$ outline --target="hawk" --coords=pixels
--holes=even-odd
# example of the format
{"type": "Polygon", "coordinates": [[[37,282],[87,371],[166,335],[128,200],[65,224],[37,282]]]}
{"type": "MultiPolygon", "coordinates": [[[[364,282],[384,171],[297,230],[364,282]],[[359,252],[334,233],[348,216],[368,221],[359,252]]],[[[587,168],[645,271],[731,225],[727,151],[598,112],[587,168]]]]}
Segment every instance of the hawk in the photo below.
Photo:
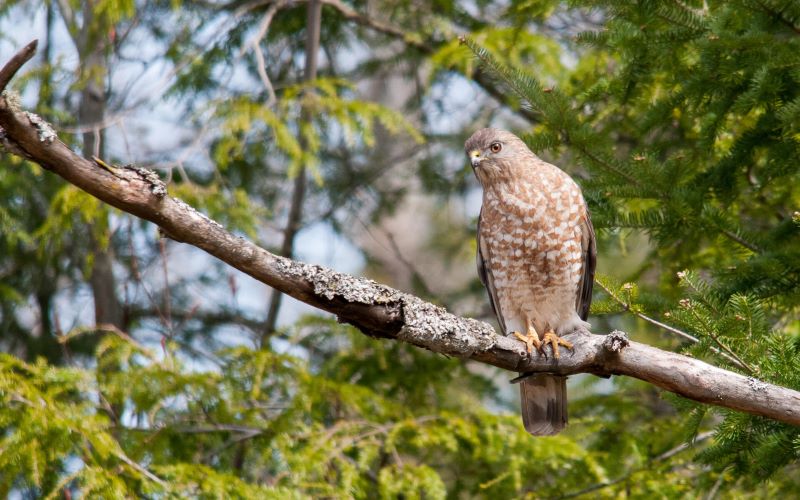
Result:
{"type": "MultiPolygon", "coordinates": [[[[586,322],[591,300],[596,258],[595,236],[586,204],[579,187],[570,176],[555,166],[545,162],[530,151],[523,141],[510,132],[489,128],[476,131],[465,143],[465,150],[483,190],[483,197],[477,232],[477,262],[479,275],[489,294],[491,305],[504,334],[513,335],[525,342],[529,353],[535,348],[543,353],[546,346],[550,344],[555,358],[560,358],[559,345],[571,349],[573,344],[559,337],[580,327],[589,328],[586,322]]],[[[520,384],[521,406],[524,427],[531,435],[553,435],[562,430],[567,422],[566,377],[550,374],[536,374],[522,379],[520,384]]]]}

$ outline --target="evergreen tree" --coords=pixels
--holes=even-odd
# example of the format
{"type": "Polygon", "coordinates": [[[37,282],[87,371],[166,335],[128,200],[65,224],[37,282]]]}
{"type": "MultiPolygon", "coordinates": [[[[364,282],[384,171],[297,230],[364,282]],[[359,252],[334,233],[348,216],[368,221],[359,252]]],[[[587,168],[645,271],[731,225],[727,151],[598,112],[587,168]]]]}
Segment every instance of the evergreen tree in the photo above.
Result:
{"type": "MultiPolygon", "coordinates": [[[[26,102],[57,125],[62,139],[109,164],[133,162],[158,169],[168,180],[171,193],[268,248],[303,255],[302,236],[319,227],[361,249],[366,273],[475,317],[491,315],[474,271],[474,221],[463,212],[477,190],[460,147],[473,128],[493,124],[523,132],[532,150],[579,176],[601,241],[600,279],[593,312],[596,329],[624,328],[637,339],[683,351],[747,375],[800,390],[798,363],[798,120],[800,104],[797,52],[800,12],[794,2],[560,2],[546,1],[412,3],[386,0],[375,10],[367,2],[323,2],[317,78],[307,79],[308,6],[289,2],[9,2],[0,7],[1,31],[33,14],[44,15],[47,42],[42,63],[14,81],[26,102]],[[92,145],[94,120],[79,121],[81,100],[98,92],[103,93],[103,150],[92,145]],[[415,231],[401,223],[411,212],[415,231]]],[[[397,344],[376,341],[315,313],[283,321],[269,315],[267,292],[213,261],[158,238],[152,227],[102,204],[17,156],[0,156],[0,415],[0,494],[25,496],[298,498],[305,497],[608,497],[785,496],[796,489],[797,430],[785,424],[666,397],[640,381],[574,377],[568,431],[553,438],[532,439],[521,429],[506,382],[509,374],[397,344]],[[117,322],[76,309],[104,289],[122,309],[117,322]]],[[[3,63],[12,52],[9,43],[0,46],[3,63]]]]}
{"type": "MultiPolygon", "coordinates": [[[[696,356],[708,356],[714,363],[785,386],[797,388],[798,338],[798,224],[796,215],[798,168],[797,104],[800,99],[796,56],[799,11],[795,2],[705,2],[699,3],[597,2],[607,19],[603,30],[584,32],[576,37],[582,56],[568,83],[549,89],[533,73],[504,65],[483,48],[467,40],[474,52],[540,120],[527,138],[534,151],[546,150],[587,171],[583,187],[592,209],[594,226],[621,245],[642,244],[635,236],[645,232],[649,249],[628,275],[616,277],[649,285],[640,292],[629,283],[621,287],[612,280],[600,280],[610,300],[597,306],[596,312],[626,311],[659,315],[697,339],[682,348],[696,356]]],[[[710,417],[716,428],[715,443],[697,457],[721,473],[720,485],[749,473],[751,478],[766,478],[797,459],[797,428],[721,410],[722,421],[710,417]]],[[[709,409],[678,402],[686,413],[686,432],[696,434],[709,409]]]]}

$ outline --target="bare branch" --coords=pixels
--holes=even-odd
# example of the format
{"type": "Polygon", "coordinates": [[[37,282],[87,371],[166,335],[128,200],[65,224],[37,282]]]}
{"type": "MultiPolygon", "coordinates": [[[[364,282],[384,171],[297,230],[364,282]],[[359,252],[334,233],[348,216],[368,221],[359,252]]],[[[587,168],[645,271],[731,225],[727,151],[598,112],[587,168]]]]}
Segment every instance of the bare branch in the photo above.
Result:
{"type": "Polygon", "coordinates": [[[3,92],[10,81],[19,69],[29,60],[35,55],[38,42],[38,40],[33,40],[14,55],[4,67],[0,71],[0,92],[3,92]]]}
{"type": "MultiPolygon", "coordinates": [[[[265,59],[260,47],[261,40],[266,36],[270,25],[276,13],[282,8],[286,6],[289,2],[285,0],[273,2],[263,16],[256,34],[251,39],[248,44],[253,49],[256,60],[258,74],[268,94],[268,98],[267,107],[272,107],[277,100],[274,88],[267,74],[265,59]]],[[[243,48],[240,55],[245,49],[243,48]]]]}
{"type": "Polygon", "coordinates": [[[167,486],[167,483],[157,476],[138,463],[129,458],[122,450],[115,452],[115,455],[122,461],[152,481],[163,487],[167,486]]]}
{"type": "Polygon", "coordinates": [[[109,170],[76,154],[58,139],[42,133],[46,123],[10,106],[5,97],[0,97],[0,124],[7,138],[37,163],[106,203],[156,224],[172,239],[195,246],[262,282],[305,303],[336,315],[340,321],[352,324],[369,336],[398,340],[445,355],[474,360],[516,372],[543,372],[560,374],[591,373],[599,375],[625,375],[637,378],[690,399],[766,417],[794,425],[800,425],[800,392],[766,383],[712,366],[699,360],[626,340],[625,334],[594,335],[582,329],[567,336],[575,345],[575,349],[557,359],[527,352],[523,343],[515,339],[498,335],[487,323],[452,315],[442,308],[370,280],[342,274],[326,268],[277,256],[230,232],[178,199],[166,195],[166,188],[154,172],[134,167],[109,170]]]}
{"type": "Polygon", "coordinates": [[[257,42],[253,44],[254,55],[256,59],[257,71],[264,87],[268,94],[268,100],[265,106],[268,107],[272,107],[277,101],[277,97],[272,84],[266,71],[266,65],[263,53],[257,40],[257,42]]]}

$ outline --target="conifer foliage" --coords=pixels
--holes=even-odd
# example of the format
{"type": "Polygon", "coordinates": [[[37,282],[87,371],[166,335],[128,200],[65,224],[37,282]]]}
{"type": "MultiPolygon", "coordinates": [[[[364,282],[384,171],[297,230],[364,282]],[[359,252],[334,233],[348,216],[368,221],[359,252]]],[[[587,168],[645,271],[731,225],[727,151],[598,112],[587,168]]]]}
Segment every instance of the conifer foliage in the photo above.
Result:
{"type": "MultiPolygon", "coordinates": [[[[319,78],[303,82],[306,2],[6,2],[0,9],[0,32],[36,13],[44,20],[47,39],[40,63],[14,81],[24,103],[57,125],[61,139],[79,149],[93,130],[107,164],[136,162],[163,172],[171,193],[266,247],[278,247],[288,225],[310,232],[320,228],[357,249],[366,262],[362,273],[442,303],[462,314],[488,318],[487,303],[474,272],[474,222],[462,213],[477,191],[460,147],[478,126],[495,125],[519,131],[533,151],[576,175],[584,191],[598,232],[601,258],[592,315],[598,331],[625,329],[637,340],[681,351],[751,377],[800,390],[800,7],[792,1],[617,1],[403,2],[323,1],[319,78]],[[81,122],[80,96],[99,76],[105,86],[103,124],[81,122]],[[165,152],[136,138],[150,112],[169,124],[174,141],[165,152]],[[412,213],[419,253],[409,258],[393,234],[371,246],[403,214],[412,213]],[[300,220],[286,220],[299,170],[308,171],[300,220]],[[76,41],[73,59],[53,52],[60,35],[76,41]],[[406,282],[384,264],[387,259],[404,270],[406,282]],[[147,72],[159,64],[167,69],[162,80],[147,72]],[[135,94],[142,82],[155,85],[147,95],[135,94]]],[[[570,428],[557,437],[533,439],[520,427],[506,373],[403,345],[370,339],[326,316],[297,314],[267,333],[265,293],[217,263],[158,238],[151,226],[105,206],[26,160],[3,154],[0,165],[0,495],[27,498],[531,498],[785,496],[798,490],[799,430],[788,425],[663,395],[640,381],[579,376],[571,380],[570,428]],[[91,321],[101,258],[112,259],[104,272],[121,313],[115,325],[91,321]]],[[[318,241],[299,251],[319,251],[318,241]]]]}
{"type": "MultiPolygon", "coordinates": [[[[800,225],[797,220],[800,141],[797,106],[800,96],[800,10],[796,2],[592,2],[606,17],[603,28],[575,36],[583,51],[576,70],[562,88],[547,88],[527,70],[506,66],[475,42],[464,40],[481,61],[536,114],[539,123],[527,138],[533,150],[555,152],[585,168],[586,178],[582,184],[592,210],[595,227],[624,241],[626,235],[645,231],[653,245],[634,276],[658,272],[662,296],[650,296],[639,305],[630,300],[632,284],[603,286],[618,306],[595,308],[604,313],[620,309],[636,312],[663,312],[667,321],[696,337],[685,349],[739,372],[793,388],[800,388],[800,345],[797,316],[800,305],[800,225]],[[671,312],[663,301],[673,296],[671,312]]],[[[716,442],[698,457],[721,471],[766,477],[798,458],[799,429],[723,411],[724,420],[717,426],[716,442]]],[[[694,433],[706,410],[689,405],[689,430],[694,433]]]]}

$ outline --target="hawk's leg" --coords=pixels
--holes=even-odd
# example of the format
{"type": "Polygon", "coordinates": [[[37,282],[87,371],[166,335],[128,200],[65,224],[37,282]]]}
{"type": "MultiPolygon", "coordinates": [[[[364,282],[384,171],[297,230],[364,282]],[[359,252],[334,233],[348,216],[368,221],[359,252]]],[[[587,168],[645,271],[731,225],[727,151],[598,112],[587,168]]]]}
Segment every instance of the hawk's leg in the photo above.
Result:
{"type": "Polygon", "coordinates": [[[553,350],[554,356],[557,360],[560,357],[559,348],[560,345],[565,347],[569,349],[573,349],[573,344],[570,342],[557,336],[554,331],[551,329],[544,333],[542,341],[544,345],[551,345],[553,350]]]}
{"type": "Polygon", "coordinates": [[[540,339],[538,334],[530,320],[527,320],[527,331],[525,335],[524,335],[519,332],[513,332],[514,336],[525,343],[527,347],[527,352],[532,353],[534,346],[537,350],[541,351],[542,346],[542,342],[540,339]]]}

